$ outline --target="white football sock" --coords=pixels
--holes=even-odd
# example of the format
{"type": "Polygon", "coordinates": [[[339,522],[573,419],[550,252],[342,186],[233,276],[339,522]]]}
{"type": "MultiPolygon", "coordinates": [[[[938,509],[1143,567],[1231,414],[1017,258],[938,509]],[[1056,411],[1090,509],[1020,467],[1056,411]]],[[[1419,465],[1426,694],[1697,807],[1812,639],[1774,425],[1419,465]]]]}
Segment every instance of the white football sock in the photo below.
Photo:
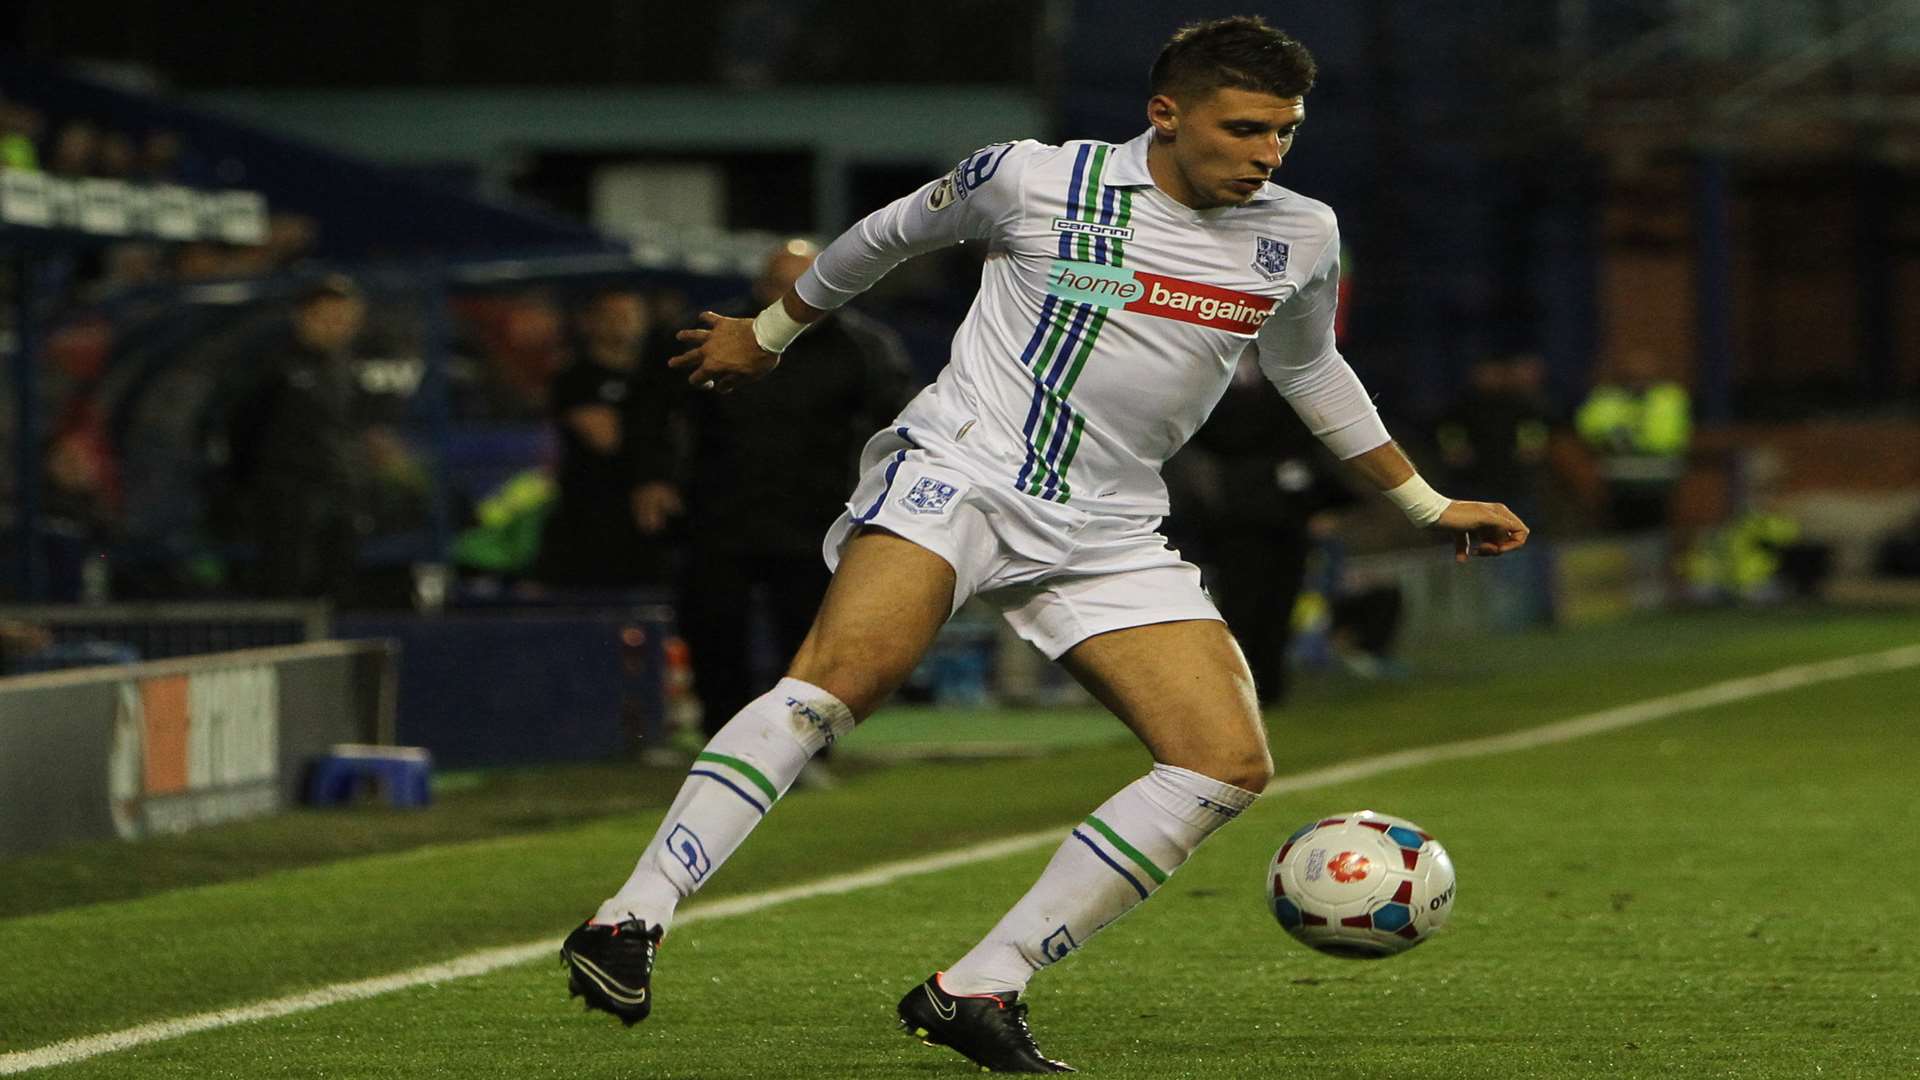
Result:
{"type": "Polygon", "coordinates": [[[740,845],[815,753],[855,726],[852,712],[833,695],[802,680],[783,678],[775,687],[743,708],[706,745],[627,882],[598,909],[592,921],[606,925],[637,917],[650,925],[669,926],[678,903],[698,889],[740,845]]]}
{"type": "Polygon", "coordinates": [[[1118,792],[1077,827],[1057,851],[1039,879],[977,946],[941,975],[941,984],[949,993],[973,995],[1023,990],[1035,972],[1062,958],[1150,895],[1209,835],[1253,803],[1258,795],[1182,768],[1159,764],[1147,775],[1118,792]]]}

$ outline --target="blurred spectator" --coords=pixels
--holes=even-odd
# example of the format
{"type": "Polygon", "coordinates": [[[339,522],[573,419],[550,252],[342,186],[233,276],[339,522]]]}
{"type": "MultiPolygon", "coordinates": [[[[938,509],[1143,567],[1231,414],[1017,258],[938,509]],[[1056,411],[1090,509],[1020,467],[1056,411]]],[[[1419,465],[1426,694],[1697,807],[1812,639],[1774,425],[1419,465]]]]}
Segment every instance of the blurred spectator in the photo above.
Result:
{"type": "Polygon", "coordinates": [[[40,168],[38,144],[44,122],[38,112],[24,105],[0,100],[0,168],[37,172],[40,168]]]}
{"type": "MultiPolygon", "coordinates": [[[[483,294],[458,297],[453,303],[459,335],[455,365],[449,372],[456,414],[464,420],[530,420],[547,416],[549,392],[567,361],[564,318],[553,299],[540,290],[517,294],[483,294]]],[[[652,325],[664,325],[655,318],[652,325]]]]}
{"type": "Polygon", "coordinates": [[[102,545],[117,526],[121,504],[119,470],[98,392],[112,346],[111,326],[103,317],[89,317],[68,322],[48,336],[45,353],[61,407],[51,423],[46,462],[46,512],[67,544],[76,544],[83,553],[102,545]]]}
{"type": "Polygon", "coordinates": [[[651,438],[661,424],[659,395],[645,396],[635,378],[644,362],[658,363],[664,358],[648,356],[649,320],[644,298],[632,290],[609,288],[592,297],[578,317],[579,346],[571,364],[556,377],[549,391],[549,406],[560,433],[561,455],[558,470],[558,502],[546,523],[535,577],[546,584],[569,587],[627,587],[664,581],[668,572],[668,549],[661,538],[643,533],[636,519],[639,503],[638,460],[643,438],[651,438]]]}
{"type": "Polygon", "coordinates": [[[1405,605],[1399,584],[1387,577],[1371,581],[1349,569],[1337,514],[1324,513],[1315,516],[1308,525],[1313,544],[1305,588],[1293,612],[1293,629],[1301,636],[1295,657],[1303,666],[1324,667],[1337,663],[1353,674],[1367,679],[1399,678],[1407,672],[1394,655],[1405,605]]]}
{"type": "Polygon", "coordinates": [[[1192,442],[1215,462],[1218,477],[1198,503],[1195,525],[1211,566],[1210,589],[1224,618],[1245,652],[1262,706],[1283,703],[1289,688],[1287,659],[1293,627],[1293,614],[1314,542],[1309,523],[1324,511],[1356,500],[1325,462],[1317,441],[1260,371],[1252,349],[1242,356],[1226,392],[1192,442]]]}
{"type": "Polygon", "coordinates": [[[45,628],[37,624],[11,619],[0,619],[0,674],[12,674],[21,669],[21,661],[45,650],[53,644],[53,635],[45,628]]]}
{"type": "Polygon", "coordinates": [[[1446,472],[1446,489],[1461,498],[1504,501],[1521,519],[1534,523],[1539,516],[1550,427],[1543,390],[1544,364],[1534,353],[1483,357],[1472,364],[1468,389],[1442,415],[1435,427],[1435,438],[1446,472]]]}
{"type": "MultiPolygon", "coordinates": [[[[1544,392],[1544,362],[1536,353],[1484,356],[1471,366],[1468,386],[1436,423],[1435,440],[1445,468],[1446,489],[1459,498],[1502,501],[1537,530],[1543,524],[1550,428],[1544,392]]],[[[1488,572],[1501,584],[1491,598],[1493,624],[1504,630],[1551,624],[1556,616],[1549,546],[1537,543],[1492,566],[1488,572]]]]}
{"type": "Polygon", "coordinates": [[[1831,547],[1804,540],[1801,525],[1783,508],[1782,467],[1776,455],[1763,451],[1742,456],[1736,463],[1733,480],[1736,508],[1729,520],[1695,538],[1681,563],[1690,597],[1701,602],[1764,603],[1785,599],[1817,597],[1831,571],[1831,547]]]}
{"type": "Polygon", "coordinates": [[[1920,577],[1920,514],[1882,537],[1876,549],[1874,567],[1876,573],[1900,577],[1920,577]]]}
{"type": "Polygon", "coordinates": [[[362,437],[354,418],[355,381],[349,351],[364,322],[365,306],[356,284],[342,275],[322,278],[303,294],[294,313],[291,342],[265,360],[256,384],[241,396],[227,428],[233,475],[245,493],[247,521],[259,550],[256,591],[267,596],[345,598],[352,580],[360,535],[356,522],[358,477],[362,474],[362,437]]]}
{"type": "Polygon", "coordinates": [[[188,282],[233,276],[233,252],[229,246],[216,242],[203,240],[182,244],[175,255],[173,263],[173,274],[183,282],[188,282]]]}
{"type": "MultiPolygon", "coordinates": [[[[798,650],[831,578],[821,558],[820,541],[843,508],[863,443],[896,415],[912,394],[911,366],[894,332],[844,307],[813,324],[785,353],[779,366],[763,380],[727,395],[691,391],[681,374],[659,365],[647,374],[671,402],[673,418],[687,442],[677,456],[657,437],[643,461],[644,484],[635,503],[641,529],[656,534],[683,512],[689,536],[677,610],[709,736],[744,706],[760,683],[751,669],[749,631],[754,591],[764,590],[776,651],[783,660],[798,650]]],[[[723,315],[750,316],[781,296],[818,255],[815,246],[796,239],[771,252],[751,294],[714,309],[723,315]]]]}
{"type": "Polygon", "coordinates": [[[1670,494],[1684,471],[1691,430],[1691,407],[1687,390],[1677,382],[1662,377],[1658,357],[1644,349],[1622,353],[1612,371],[1596,386],[1576,414],[1576,429],[1583,440],[1599,457],[1600,470],[1607,487],[1607,520],[1612,529],[1630,531],[1666,527],[1670,494]]]}
{"type": "Polygon", "coordinates": [[[70,178],[88,177],[93,174],[99,152],[100,134],[93,125],[84,121],[73,121],[65,125],[56,137],[47,165],[47,171],[53,174],[70,178]]]}
{"type": "Polygon", "coordinates": [[[184,151],[184,146],[179,135],[173,131],[161,129],[150,132],[142,144],[137,171],[139,178],[152,183],[175,182],[179,180],[184,151]]]}
{"type": "Polygon", "coordinates": [[[95,156],[93,175],[100,178],[122,180],[138,179],[139,158],[133,140],[122,132],[107,132],[100,137],[95,156]]]}
{"type": "Polygon", "coordinates": [[[307,215],[277,211],[269,213],[266,240],[258,245],[226,248],[215,276],[264,276],[293,267],[311,251],[318,233],[317,221],[307,215]]]}

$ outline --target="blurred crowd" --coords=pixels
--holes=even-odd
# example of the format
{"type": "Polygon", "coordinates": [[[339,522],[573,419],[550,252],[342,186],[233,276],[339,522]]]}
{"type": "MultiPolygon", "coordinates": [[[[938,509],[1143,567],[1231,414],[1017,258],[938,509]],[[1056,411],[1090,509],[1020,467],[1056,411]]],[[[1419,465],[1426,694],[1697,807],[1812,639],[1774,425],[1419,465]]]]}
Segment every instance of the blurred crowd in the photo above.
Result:
{"type": "MultiPolygon", "coordinates": [[[[142,185],[169,184],[205,189],[234,187],[244,181],[244,170],[234,161],[202,153],[171,129],[125,130],[85,115],[51,119],[29,105],[0,98],[0,169],[42,173],[67,179],[104,179],[142,185]]],[[[109,244],[90,254],[76,271],[75,296],[92,301],[138,286],[267,275],[294,265],[314,250],[318,224],[308,215],[271,211],[264,244],[236,245],[208,241],[174,245],[132,241],[109,244]]]]}
{"type": "MultiPolygon", "coordinates": [[[[828,582],[817,545],[845,498],[862,441],[890,420],[921,383],[897,333],[850,308],[809,331],[767,382],[728,396],[694,393],[666,364],[697,311],[679,289],[642,276],[456,291],[445,308],[453,343],[442,378],[428,382],[421,296],[335,274],[301,272],[298,292],[216,332],[182,375],[115,381],[113,321],[90,314],[61,321],[45,346],[59,389],[48,417],[43,507],[56,535],[55,595],[64,599],[203,596],[316,597],[351,606],[437,605],[452,597],[547,599],[647,590],[676,599],[698,686],[750,686],[748,642],[781,655],[796,648],[828,582]],[[420,403],[441,397],[452,428],[435,430],[420,403]],[[440,514],[450,549],[425,534],[440,514]]],[[[1468,365],[1452,398],[1427,416],[1395,416],[1393,429],[1434,484],[1455,497],[1505,501],[1546,538],[1609,532],[1674,539],[1677,583],[1704,600],[1816,591],[1824,562],[1762,493],[1712,522],[1675,520],[1676,493],[1696,461],[1691,400],[1677,364],[1648,352],[1626,352],[1602,366],[1582,399],[1559,409],[1549,400],[1543,358],[1524,349],[1483,356],[1468,365]]],[[[1409,545],[1403,524],[1351,484],[1249,361],[1243,363],[1211,420],[1167,471],[1175,508],[1165,527],[1176,546],[1202,567],[1271,704],[1285,699],[1291,670],[1305,661],[1339,663],[1368,676],[1392,676],[1404,598],[1396,583],[1357,571],[1352,556],[1409,545]]],[[[1517,607],[1499,618],[1514,626],[1555,621],[1551,543],[1498,566],[1517,607]]],[[[813,246],[795,239],[770,252],[758,277],[717,311],[746,316],[777,297],[812,261],[813,246]]],[[[738,702],[712,701],[704,713],[725,718],[738,702]]]]}

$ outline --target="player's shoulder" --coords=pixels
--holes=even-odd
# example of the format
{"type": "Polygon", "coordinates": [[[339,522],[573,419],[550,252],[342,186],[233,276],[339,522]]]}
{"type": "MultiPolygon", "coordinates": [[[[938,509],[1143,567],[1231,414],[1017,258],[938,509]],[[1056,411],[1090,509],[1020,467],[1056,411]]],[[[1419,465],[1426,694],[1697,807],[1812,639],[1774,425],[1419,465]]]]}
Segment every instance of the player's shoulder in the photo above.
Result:
{"type": "Polygon", "coordinates": [[[937,210],[955,201],[965,201],[984,191],[1014,191],[1020,187],[1020,175],[1026,171],[1037,154],[1056,149],[1031,138],[984,145],[961,158],[952,171],[930,198],[929,207],[937,210]]]}
{"type": "Polygon", "coordinates": [[[1111,160],[1122,148],[1121,144],[1088,139],[1069,140],[1056,144],[1027,139],[983,148],[962,164],[962,171],[970,171],[970,176],[956,176],[963,181],[974,180],[974,188],[985,182],[981,176],[997,179],[1007,176],[1021,177],[1058,178],[1063,185],[1069,176],[1082,177],[1095,171],[1096,161],[1111,160]]]}
{"type": "Polygon", "coordinates": [[[1269,181],[1267,186],[1269,197],[1254,204],[1270,222],[1287,226],[1289,231],[1331,239],[1338,234],[1337,215],[1333,208],[1326,203],[1269,181]]]}
{"type": "Polygon", "coordinates": [[[1063,147],[1029,138],[989,144],[973,151],[960,160],[955,169],[956,180],[961,181],[962,191],[972,190],[998,177],[1004,172],[1017,174],[1035,165],[1050,161],[1060,153],[1063,147]]]}
{"type": "Polygon", "coordinates": [[[1266,240],[1256,242],[1263,251],[1273,251],[1279,254],[1269,257],[1284,266],[1290,261],[1311,277],[1329,258],[1338,259],[1339,235],[1337,216],[1328,204],[1269,182],[1270,197],[1254,203],[1258,215],[1250,222],[1254,231],[1266,240]]]}

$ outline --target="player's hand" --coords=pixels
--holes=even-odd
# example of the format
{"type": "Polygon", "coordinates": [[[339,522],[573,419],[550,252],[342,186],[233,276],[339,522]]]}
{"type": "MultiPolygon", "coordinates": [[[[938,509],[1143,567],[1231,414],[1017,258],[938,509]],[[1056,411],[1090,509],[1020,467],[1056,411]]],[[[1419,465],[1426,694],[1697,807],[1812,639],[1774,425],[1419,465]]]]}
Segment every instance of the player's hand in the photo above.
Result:
{"type": "Polygon", "coordinates": [[[643,535],[656,535],[666,528],[671,518],[678,516],[684,512],[684,503],[675,485],[661,481],[653,481],[635,488],[631,495],[631,506],[636,526],[643,535]]]}
{"type": "Polygon", "coordinates": [[[1454,540],[1456,562],[1465,563],[1471,556],[1490,557],[1506,554],[1525,545],[1530,533],[1528,527],[1503,504],[1455,500],[1430,528],[1450,534],[1454,540]]]}
{"type": "Polygon", "coordinates": [[[762,378],[779,364],[779,356],[761,349],[754,333],[752,319],[725,317],[707,310],[698,317],[707,328],[691,328],[677,332],[676,339],[695,345],[691,350],[667,360],[668,365],[676,370],[687,371],[689,384],[699,389],[728,393],[738,386],[762,378]]]}

